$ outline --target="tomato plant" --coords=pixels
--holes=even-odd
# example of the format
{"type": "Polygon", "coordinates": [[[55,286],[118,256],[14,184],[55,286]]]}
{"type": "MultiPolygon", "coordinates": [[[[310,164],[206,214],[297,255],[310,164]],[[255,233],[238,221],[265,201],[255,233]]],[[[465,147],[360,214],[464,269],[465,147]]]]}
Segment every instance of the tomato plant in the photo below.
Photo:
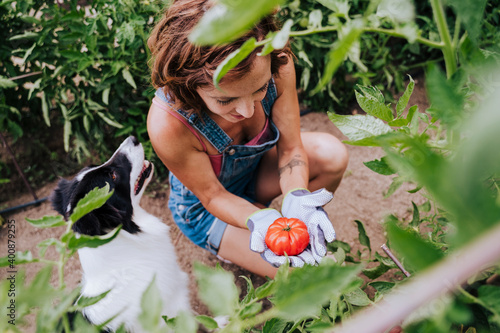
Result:
{"type": "Polygon", "coordinates": [[[299,254],[304,251],[309,243],[309,236],[306,225],[300,220],[296,218],[289,218],[283,217],[276,220],[268,229],[265,239],[266,244],[275,254],[280,255],[286,254],[291,256],[299,254]]]}

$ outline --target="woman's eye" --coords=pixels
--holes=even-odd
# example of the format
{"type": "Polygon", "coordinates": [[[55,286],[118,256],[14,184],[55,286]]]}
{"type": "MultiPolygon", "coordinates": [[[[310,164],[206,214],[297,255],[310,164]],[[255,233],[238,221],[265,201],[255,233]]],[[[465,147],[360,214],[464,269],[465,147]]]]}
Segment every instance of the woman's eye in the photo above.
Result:
{"type": "Polygon", "coordinates": [[[266,91],[268,87],[268,84],[267,84],[261,88],[257,91],[258,93],[266,91]]]}
{"type": "Polygon", "coordinates": [[[227,105],[232,101],[230,100],[223,101],[221,100],[217,100],[217,103],[221,105],[227,105]]]}

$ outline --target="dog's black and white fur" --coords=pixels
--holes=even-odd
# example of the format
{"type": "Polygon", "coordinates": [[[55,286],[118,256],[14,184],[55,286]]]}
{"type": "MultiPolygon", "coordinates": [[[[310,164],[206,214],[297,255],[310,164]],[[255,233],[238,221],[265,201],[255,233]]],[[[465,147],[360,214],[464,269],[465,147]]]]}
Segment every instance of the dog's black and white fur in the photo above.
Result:
{"type": "Polygon", "coordinates": [[[142,146],[135,137],[128,137],[109,160],[101,166],[85,168],[72,180],[61,179],[52,196],[52,204],[57,211],[67,218],[71,215],[76,203],[95,187],[102,187],[109,183],[114,192],[105,205],[83,217],[74,224],[73,228],[75,232],[88,235],[103,235],[122,224],[122,228],[117,237],[110,242],[97,248],[82,248],[78,252],[83,271],[82,286],[82,295],[87,297],[96,296],[110,290],[106,297],[97,303],[84,309],[84,316],[92,323],[98,325],[116,316],[106,327],[111,330],[115,330],[123,324],[128,332],[139,332],[144,331],[136,318],[141,311],[141,296],[154,277],[163,302],[162,316],[175,317],[181,310],[190,311],[187,274],[181,270],[177,262],[174,248],[170,239],[168,226],[139,206],[139,202],[153,175],[153,164],[144,160],[144,152],[142,146]]]}

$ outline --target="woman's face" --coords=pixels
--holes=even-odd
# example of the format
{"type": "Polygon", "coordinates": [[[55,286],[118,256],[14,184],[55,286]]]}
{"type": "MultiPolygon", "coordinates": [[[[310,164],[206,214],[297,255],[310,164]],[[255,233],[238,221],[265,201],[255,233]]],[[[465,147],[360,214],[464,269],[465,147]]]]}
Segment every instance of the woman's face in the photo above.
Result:
{"type": "Polygon", "coordinates": [[[240,79],[232,80],[225,80],[220,83],[220,90],[211,85],[198,88],[197,92],[211,112],[219,116],[228,121],[235,123],[252,117],[254,113],[256,103],[260,103],[266,94],[268,83],[271,78],[271,59],[269,55],[264,57],[257,56],[250,71],[240,79]]]}

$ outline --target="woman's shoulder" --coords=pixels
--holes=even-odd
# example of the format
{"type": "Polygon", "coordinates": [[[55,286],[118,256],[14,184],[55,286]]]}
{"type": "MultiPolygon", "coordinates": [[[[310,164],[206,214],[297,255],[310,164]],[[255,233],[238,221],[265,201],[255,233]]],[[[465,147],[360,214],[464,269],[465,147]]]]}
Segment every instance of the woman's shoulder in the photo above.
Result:
{"type": "Polygon", "coordinates": [[[159,150],[164,154],[174,153],[178,150],[182,151],[197,145],[197,140],[193,140],[192,135],[187,135],[189,130],[183,123],[172,114],[173,110],[171,112],[167,111],[170,106],[165,102],[156,100],[156,103],[152,103],[147,118],[147,129],[150,140],[155,150],[159,150]]]}

